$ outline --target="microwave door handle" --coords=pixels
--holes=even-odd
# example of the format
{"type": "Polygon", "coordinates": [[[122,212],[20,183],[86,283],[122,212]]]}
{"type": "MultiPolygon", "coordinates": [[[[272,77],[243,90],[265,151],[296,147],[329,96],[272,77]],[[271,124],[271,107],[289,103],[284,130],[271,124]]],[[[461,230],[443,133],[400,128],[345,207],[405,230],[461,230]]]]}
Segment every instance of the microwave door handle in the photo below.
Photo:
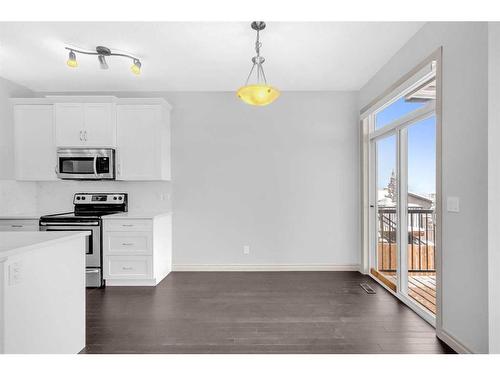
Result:
{"type": "Polygon", "coordinates": [[[98,177],[97,168],[97,162],[98,156],[95,156],[94,159],[94,174],[97,178],[98,177]]]}

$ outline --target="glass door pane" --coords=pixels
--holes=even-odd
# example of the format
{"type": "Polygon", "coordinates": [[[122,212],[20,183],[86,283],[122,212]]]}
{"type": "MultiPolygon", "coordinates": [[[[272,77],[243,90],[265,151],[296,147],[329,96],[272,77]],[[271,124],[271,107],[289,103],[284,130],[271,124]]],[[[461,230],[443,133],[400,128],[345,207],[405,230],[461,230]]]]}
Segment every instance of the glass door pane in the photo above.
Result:
{"type": "Polygon", "coordinates": [[[385,138],[375,141],[376,153],[376,234],[375,261],[372,265],[372,274],[376,277],[392,290],[397,291],[397,266],[398,262],[397,239],[398,222],[397,217],[397,185],[397,137],[395,134],[385,138]]]}
{"type": "Polygon", "coordinates": [[[420,121],[408,127],[407,132],[407,223],[408,228],[407,235],[407,272],[405,276],[407,280],[407,295],[428,311],[435,314],[436,310],[436,283],[435,250],[436,217],[435,213],[436,185],[436,123],[435,116],[420,121]]]}

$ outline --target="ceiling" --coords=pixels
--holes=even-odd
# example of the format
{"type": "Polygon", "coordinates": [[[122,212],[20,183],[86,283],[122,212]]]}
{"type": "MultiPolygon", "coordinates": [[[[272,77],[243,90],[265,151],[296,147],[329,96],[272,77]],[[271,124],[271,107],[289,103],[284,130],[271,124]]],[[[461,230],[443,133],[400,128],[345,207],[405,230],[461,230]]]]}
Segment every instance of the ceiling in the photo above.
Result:
{"type": "MultiPolygon", "coordinates": [[[[81,22],[65,23],[49,22],[41,23],[0,23],[0,76],[37,91],[232,91],[244,83],[251,66],[251,58],[254,54],[255,33],[246,22],[125,22],[81,22]],[[143,64],[142,75],[136,76],[130,72],[130,59],[108,57],[109,70],[100,70],[96,56],[78,55],[79,67],[74,70],[66,66],[67,53],[65,46],[93,50],[98,45],[105,45],[113,50],[138,56],[143,64]]],[[[268,82],[282,90],[359,90],[424,24],[417,22],[336,22],[326,23],[304,22],[268,22],[265,30],[261,32],[262,54],[266,59],[264,66],[268,82]]]]}

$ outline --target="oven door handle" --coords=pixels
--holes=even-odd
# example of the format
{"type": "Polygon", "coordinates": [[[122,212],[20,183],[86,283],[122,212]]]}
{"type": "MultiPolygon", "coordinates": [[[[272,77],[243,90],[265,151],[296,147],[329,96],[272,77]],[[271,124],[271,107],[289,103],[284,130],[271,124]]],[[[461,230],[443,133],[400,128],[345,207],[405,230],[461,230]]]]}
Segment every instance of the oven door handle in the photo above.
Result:
{"type": "Polygon", "coordinates": [[[96,221],[94,222],[77,223],[75,222],[70,223],[58,222],[47,222],[49,223],[41,222],[40,225],[43,226],[63,226],[67,227],[78,226],[98,226],[99,224],[100,223],[96,221]]]}

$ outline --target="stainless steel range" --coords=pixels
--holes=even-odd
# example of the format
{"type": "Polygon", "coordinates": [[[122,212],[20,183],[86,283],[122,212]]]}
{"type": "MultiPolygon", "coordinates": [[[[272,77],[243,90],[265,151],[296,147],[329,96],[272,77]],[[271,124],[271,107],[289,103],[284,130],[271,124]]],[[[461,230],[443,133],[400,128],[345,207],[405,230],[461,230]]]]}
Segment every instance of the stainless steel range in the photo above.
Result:
{"type": "Polygon", "coordinates": [[[102,216],[122,212],[127,212],[128,208],[128,197],[127,193],[76,193],[73,198],[74,212],[41,216],[39,223],[41,231],[89,231],[91,236],[87,237],[86,254],[86,283],[87,287],[100,287],[104,285],[102,277],[102,216]]]}

